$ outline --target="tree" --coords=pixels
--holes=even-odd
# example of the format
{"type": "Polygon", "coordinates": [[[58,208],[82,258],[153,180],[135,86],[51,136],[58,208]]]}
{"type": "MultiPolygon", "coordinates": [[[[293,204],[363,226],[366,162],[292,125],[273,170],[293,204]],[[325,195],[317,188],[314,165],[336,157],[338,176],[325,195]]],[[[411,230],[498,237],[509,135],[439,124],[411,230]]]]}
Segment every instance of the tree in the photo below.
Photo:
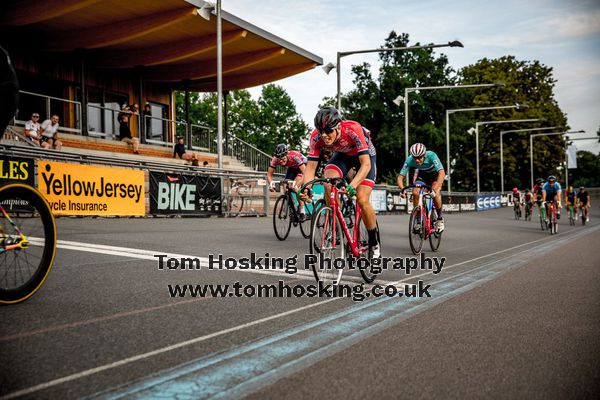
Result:
{"type": "MultiPolygon", "coordinates": [[[[538,61],[519,61],[513,56],[505,56],[498,59],[482,59],[475,64],[464,67],[459,73],[460,83],[502,82],[506,85],[488,90],[469,91],[470,103],[475,107],[486,106],[509,105],[517,103],[526,103],[529,107],[523,110],[495,110],[483,111],[467,117],[473,127],[476,121],[544,118],[547,120],[539,123],[528,123],[487,125],[480,128],[480,172],[482,190],[498,190],[500,186],[500,165],[499,142],[500,131],[548,126],[556,126],[559,132],[568,129],[566,117],[559,107],[554,97],[553,89],[555,84],[551,67],[545,66],[538,61]]],[[[507,183],[528,187],[530,183],[529,136],[532,132],[526,132],[522,134],[515,133],[504,135],[504,175],[507,183]]],[[[564,162],[564,139],[559,135],[534,138],[534,177],[547,176],[551,174],[560,175],[559,171],[564,162]]],[[[460,143],[453,154],[457,159],[456,169],[453,174],[453,181],[460,185],[462,189],[475,190],[472,175],[475,152],[472,138],[465,134],[465,125],[452,125],[452,136],[460,143]]]]}
{"type": "MultiPolygon", "coordinates": [[[[297,113],[296,107],[291,98],[283,88],[273,84],[269,84],[262,87],[261,95],[257,101],[252,99],[249,91],[245,90],[232,91],[227,97],[228,121],[228,130],[230,134],[249,143],[270,154],[277,143],[287,143],[293,148],[299,148],[309,129],[297,113]]],[[[201,94],[197,93],[190,93],[190,121],[195,124],[211,127],[214,131],[217,124],[217,97],[216,93],[201,94]]],[[[176,92],[177,117],[180,121],[185,119],[184,93],[176,92]]]]}
{"type": "Polygon", "coordinates": [[[581,186],[588,187],[600,187],[600,155],[596,155],[588,151],[577,151],[577,168],[570,171],[570,176],[572,179],[572,186],[576,188],[581,186]]]}
{"type": "MultiPolygon", "coordinates": [[[[377,150],[377,158],[378,180],[394,183],[404,160],[404,107],[398,107],[393,101],[399,94],[403,94],[406,87],[451,85],[455,83],[454,71],[448,65],[447,57],[442,54],[435,57],[432,49],[421,49],[412,51],[392,52],[379,53],[382,62],[377,80],[372,77],[367,63],[352,66],[355,88],[341,98],[345,118],[355,120],[371,130],[373,141],[377,150]]],[[[445,134],[442,125],[445,109],[454,107],[459,103],[462,95],[452,90],[444,91],[425,91],[418,93],[411,93],[409,103],[409,130],[411,143],[418,141],[425,143],[428,148],[444,155],[445,134]]],[[[410,38],[406,33],[399,35],[392,31],[387,38],[383,47],[407,47],[410,38]]]]}

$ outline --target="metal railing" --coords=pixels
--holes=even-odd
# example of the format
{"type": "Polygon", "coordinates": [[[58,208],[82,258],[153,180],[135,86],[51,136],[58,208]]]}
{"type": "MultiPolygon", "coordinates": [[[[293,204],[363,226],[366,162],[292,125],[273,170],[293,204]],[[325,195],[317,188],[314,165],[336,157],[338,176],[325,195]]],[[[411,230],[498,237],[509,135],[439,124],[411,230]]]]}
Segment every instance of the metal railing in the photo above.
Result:
{"type": "Polygon", "coordinates": [[[184,121],[180,121],[148,115],[144,115],[145,129],[145,142],[162,146],[174,146],[177,137],[186,137],[187,127],[188,129],[188,123],[184,121]]]}
{"type": "Polygon", "coordinates": [[[212,153],[217,153],[216,130],[212,128],[205,126],[194,124],[190,124],[191,132],[192,145],[192,149],[200,151],[206,151],[212,153]]]}
{"type": "MultiPolygon", "coordinates": [[[[41,122],[46,119],[50,119],[52,114],[58,114],[61,119],[59,123],[59,132],[65,132],[81,134],[81,113],[82,107],[81,102],[41,94],[37,93],[20,90],[19,93],[21,97],[26,96],[31,96],[43,100],[43,106],[40,102],[40,108],[44,108],[46,118],[40,118],[41,122]],[[66,114],[70,118],[65,118],[66,114]],[[55,105],[58,101],[58,106],[55,105]],[[57,111],[59,109],[62,111],[57,111]]],[[[24,126],[25,122],[29,120],[32,112],[36,112],[43,116],[42,110],[31,109],[33,110],[24,110],[21,108],[14,120],[14,124],[18,126],[24,126]],[[30,115],[25,115],[26,111],[30,115]]]]}
{"type": "MultiPolygon", "coordinates": [[[[255,170],[264,172],[268,171],[272,157],[272,156],[250,144],[228,133],[228,146],[224,146],[225,154],[234,157],[245,165],[255,170]]],[[[280,173],[285,172],[283,167],[277,167],[276,172],[280,173]]]]}
{"type": "Polygon", "coordinates": [[[136,126],[138,115],[133,113],[130,111],[93,104],[88,103],[88,121],[87,125],[88,135],[94,137],[100,137],[108,139],[114,139],[119,137],[119,115],[124,114],[129,114],[130,116],[129,127],[136,126]],[[99,116],[91,112],[92,109],[96,109],[100,112],[99,116]]]}

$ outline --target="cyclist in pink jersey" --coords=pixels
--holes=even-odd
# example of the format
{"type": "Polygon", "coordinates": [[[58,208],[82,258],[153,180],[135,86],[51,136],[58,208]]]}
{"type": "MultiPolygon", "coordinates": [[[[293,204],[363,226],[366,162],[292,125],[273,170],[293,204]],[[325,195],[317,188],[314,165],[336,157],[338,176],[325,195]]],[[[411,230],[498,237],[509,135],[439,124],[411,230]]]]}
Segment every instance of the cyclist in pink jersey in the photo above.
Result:
{"type": "MultiPolygon", "coordinates": [[[[334,153],[325,168],[324,174],[326,178],[345,177],[354,166],[357,171],[351,182],[347,184],[346,189],[351,197],[356,195],[357,202],[360,207],[365,225],[369,234],[369,244],[374,258],[381,258],[380,247],[378,242],[377,221],[375,212],[370,202],[370,195],[374,186],[376,177],[376,152],[370,137],[370,132],[355,121],[343,120],[335,106],[320,109],[315,117],[315,129],[310,136],[308,160],[303,180],[304,183],[313,180],[320,156],[324,148],[329,148],[334,153]]],[[[326,185],[326,193],[325,200],[329,199],[329,189],[326,185]]]]}
{"type": "MultiPolygon", "coordinates": [[[[300,152],[292,150],[288,150],[288,146],[284,144],[278,144],[274,152],[267,174],[267,180],[270,187],[270,191],[276,191],[271,185],[272,179],[277,166],[283,166],[287,167],[285,179],[295,181],[296,187],[298,187],[302,184],[303,174],[306,168],[307,158],[300,152]]],[[[304,202],[298,197],[299,206],[298,208],[302,220],[304,220],[306,216],[304,202]]]]}

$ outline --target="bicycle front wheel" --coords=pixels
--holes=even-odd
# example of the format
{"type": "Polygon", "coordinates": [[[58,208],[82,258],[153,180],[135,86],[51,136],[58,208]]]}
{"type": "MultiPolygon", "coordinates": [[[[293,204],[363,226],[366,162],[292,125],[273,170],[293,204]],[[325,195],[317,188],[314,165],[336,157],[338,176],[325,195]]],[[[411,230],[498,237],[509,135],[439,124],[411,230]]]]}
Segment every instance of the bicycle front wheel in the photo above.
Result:
{"type": "MultiPolygon", "coordinates": [[[[442,235],[443,232],[439,232],[434,228],[432,226],[432,232],[430,236],[429,237],[430,246],[432,251],[435,252],[438,250],[441,243],[442,235]]],[[[436,222],[438,218],[438,217],[436,209],[435,208],[432,210],[430,223],[433,225],[435,220],[436,222]]]]}
{"type": "Polygon", "coordinates": [[[424,235],[424,228],[422,225],[422,207],[417,205],[412,211],[409,222],[409,240],[411,249],[414,255],[419,254],[421,250],[423,245],[424,235]]]}
{"type": "Polygon", "coordinates": [[[273,225],[276,237],[281,241],[285,240],[289,234],[291,227],[291,220],[290,216],[288,199],[286,195],[281,195],[276,201],[273,213],[273,225]]]}
{"type": "Polygon", "coordinates": [[[345,247],[343,233],[340,223],[336,219],[331,208],[327,206],[324,206],[315,211],[311,229],[310,250],[311,254],[320,256],[321,262],[313,263],[312,268],[316,280],[325,284],[335,284],[340,282],[343,270],[342,267],[336,264],[336,260],[345,260],[345,247]]]}
{"type": "MultiPolygon", "coordinates": [[[[355,238],[357,245],[360,254],[366,255],[369,261],[369,267],[363,268],[359,268],[360,273],[367,284],[368,283],[372,283],[376,278],[377,274],[375,274],[370,266],[372,259],[372,252],[370,248],[369,243],[368,231],[365,225],[361,214],[361,216],[357,222],[359,227],[358,234],[358,238],[355,238]]],[[[377,222],[377,240],[381,250],[381,243],[379,235],[379,228],[377,222]]]]}
{"type": "Polygon", "coordinates": [[[48,204],[35,189],[23,184],[10,184],[0,188],[0,304],[12,304],[24,301],[31,297],[42,286],[52,267],[56,249],[56,231],[55,222],[48,204]]]}

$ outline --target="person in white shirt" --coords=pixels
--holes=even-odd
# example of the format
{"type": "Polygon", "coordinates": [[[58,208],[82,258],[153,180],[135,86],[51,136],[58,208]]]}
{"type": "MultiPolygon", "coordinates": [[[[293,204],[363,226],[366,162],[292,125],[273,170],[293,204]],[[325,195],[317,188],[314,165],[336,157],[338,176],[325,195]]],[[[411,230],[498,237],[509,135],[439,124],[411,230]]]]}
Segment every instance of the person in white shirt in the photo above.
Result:
{"type": "Polygon", "coordinates": [[[24,135],[30,139],[34,142],[39,145],[40,128],[39,117],[39,113],[33,113],[30,120],[25,123],[24,135]]]}
{"type": "Polygon", "coordinates": [[[50,119],[44,121],[41,126],[41,146],[46,149],[51,148],[58,150],[61,150],[62,146],[62,142],[57,138],[57,133],[59,126],[59,115],[53,114],[50,119]]]}

